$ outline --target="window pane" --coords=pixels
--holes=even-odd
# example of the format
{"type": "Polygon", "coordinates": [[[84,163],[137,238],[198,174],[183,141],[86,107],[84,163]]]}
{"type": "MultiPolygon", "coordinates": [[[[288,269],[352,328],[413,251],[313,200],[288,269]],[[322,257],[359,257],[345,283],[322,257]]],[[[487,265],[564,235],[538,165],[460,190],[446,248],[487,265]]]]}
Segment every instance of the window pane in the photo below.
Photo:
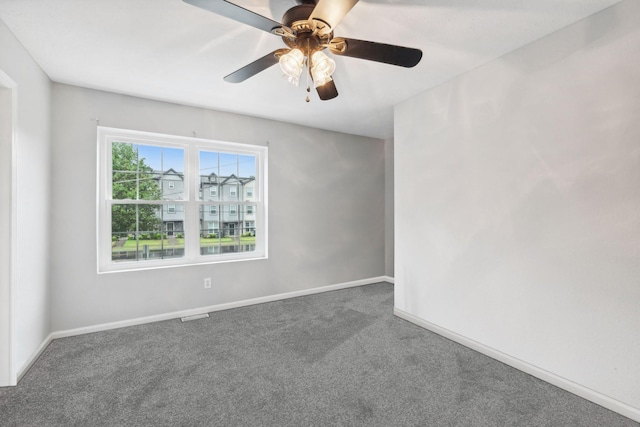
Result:
{"type": "Polygon", "coordinates": [[[172,205],[177,213],[169,215],[164,215],[169,209],[169,205],[151,205],[120,204],[112,206],[111,236],[112,240],[112,261],[133,261],[184,257],[184,245],[183,220],[175,215],[180,214],[184,215],[184,205],[172,205]]]}
{"type": "Polygon", "coordinates": [[[238,154],[223,153],[219,153],[220,159],[220,176],[224,177],[237,176],[239,175],[238,170],[238,154]]]}
{"type": "Polygon", "coordinates": [[[200,200],[218,200],[219,168],[219,152],[199,151],[199,178],[200,200]]]}
{"type": "Polygon", "coordinates": [[[228,253],[247,252],[255,251],[255,219],[247,220],[243,218],[245,211],[242,206],[216,205],[204,205],[200,207],[200,251],[201,255],[211,255],[228,253]],[[212,209],[218,215],[211,215],[212,209]],[[231,214],[235,211],[235,215],[231,214]]]}
{"type": "Polygon", "coordinates": [[[112,147],[112,187],[113,199],[118,200],[128,199],[135,200],[184,200],[184,150],[176,148],[113,142],[112,147]]]}

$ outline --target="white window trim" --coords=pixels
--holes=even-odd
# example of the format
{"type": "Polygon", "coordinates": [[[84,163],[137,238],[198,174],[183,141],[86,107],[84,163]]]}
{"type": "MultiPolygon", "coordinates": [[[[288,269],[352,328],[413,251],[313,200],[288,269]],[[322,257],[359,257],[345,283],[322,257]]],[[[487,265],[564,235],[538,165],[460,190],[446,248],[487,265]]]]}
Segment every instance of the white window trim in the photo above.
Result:
{"type": "Polygon", "coordinates": [[[218,141],[104,127],[98,126],[97,139],[98,148],[97,169],[97,229],[98,273],[106,273],[172,267],[263,259],[268,258],[268,147],[262,146],[218,141]],[[136,201],[141,204],[166,205],[170,204],[183,205],[184,212],[185,257],[173,258],[161,260],[127,261],[113,262],[111,258],[111,206],[121,201],[111,199],[112,192],[110,175],[111,165],[111,146],[112,142],[167,146],[185,149],[185,189],[184,200],[136,201]],[[255,198],[250,202],[216,202],[220,205],[244,205],[250,203],[254,206],[254,213],[256,217],[256,251],[233,253],[200,255],[199,225],[200,215],[200,207],[209,203],[197,197],[199,190],[198,151],[213,151],[225,153],[252,155],[256,157],[256,167],[255,198]]]}

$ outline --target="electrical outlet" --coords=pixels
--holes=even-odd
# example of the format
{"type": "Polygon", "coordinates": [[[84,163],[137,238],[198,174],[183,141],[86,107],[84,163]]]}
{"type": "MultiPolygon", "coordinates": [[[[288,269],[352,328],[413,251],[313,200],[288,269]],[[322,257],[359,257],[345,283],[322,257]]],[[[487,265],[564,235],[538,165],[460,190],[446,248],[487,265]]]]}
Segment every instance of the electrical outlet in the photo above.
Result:
{"type": "Polygon", "coordinates": [[[211,278],[205,278],[204,281],[204,288],[207,289],[211,288],[211,278]]]}

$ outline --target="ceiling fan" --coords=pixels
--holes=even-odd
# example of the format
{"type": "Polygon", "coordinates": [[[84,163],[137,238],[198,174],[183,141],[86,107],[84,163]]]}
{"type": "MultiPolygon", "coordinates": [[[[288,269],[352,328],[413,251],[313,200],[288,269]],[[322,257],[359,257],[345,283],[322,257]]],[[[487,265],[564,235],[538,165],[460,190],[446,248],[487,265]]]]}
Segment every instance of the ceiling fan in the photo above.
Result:
{"type": "MultiPolygon", "coordinates": [[[[333,54],[357,58],[405,67],[412,67],[418,64],[422,57],[422,51],[418,49],[348,38],[334,37],[333,31],[345,15],[351,10],[358,0],[295,0],[299,4],[286,11],[280,23],[224,0],[183,0],[187,3],[281,37],[288,48],[277,49],[223,78],[226,82],[239,83],[257,74],[278,63],[290,82],[297,86],[303,70],[306,67],[321,100],[331,100],[339,95],[332,77],[336,62],[322,51],[328,49],[333,54]]],[[[311,88],[307,85],[308,93],[311,88]]]]}

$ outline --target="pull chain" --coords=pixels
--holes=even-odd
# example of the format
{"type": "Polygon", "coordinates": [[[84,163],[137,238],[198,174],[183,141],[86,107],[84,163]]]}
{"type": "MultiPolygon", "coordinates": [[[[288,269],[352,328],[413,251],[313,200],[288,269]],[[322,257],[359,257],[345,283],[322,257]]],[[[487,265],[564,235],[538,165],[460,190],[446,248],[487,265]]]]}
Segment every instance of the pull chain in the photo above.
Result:
{"type": "Polygon", "coordinates": [[[311,64],[310,52],[309,39],[307,39],[307,67],[308,71],[306,77],[306,81],[307,85],[306,90],[307,91],[306,102],[308,103],[310,102],[310,98],[308,94],[310,93],[309,76],[311,72],[310,70],[311,64]]]}

